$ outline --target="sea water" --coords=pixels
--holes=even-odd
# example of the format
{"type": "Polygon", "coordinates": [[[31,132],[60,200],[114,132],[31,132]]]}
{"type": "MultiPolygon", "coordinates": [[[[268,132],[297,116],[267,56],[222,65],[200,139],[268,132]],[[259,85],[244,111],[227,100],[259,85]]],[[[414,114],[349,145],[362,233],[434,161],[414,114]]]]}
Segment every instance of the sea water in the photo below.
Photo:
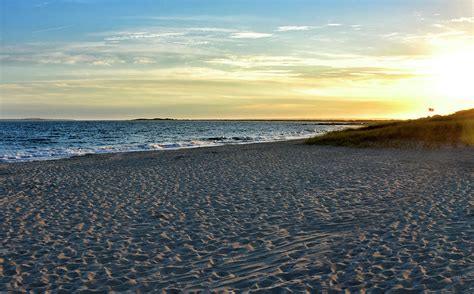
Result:
{"type": "Polygon", "coordinates": [[[0,121],[0,162],[14,162],[57,159],[88,154],[177,149],[236,144],[267,142],[305,138],[348,126],[334,125],[322,125],[317,122],[291,121],[189,121],[167,120],[145,121],[29,121],[25,120],[11,121],[0,121]]]}

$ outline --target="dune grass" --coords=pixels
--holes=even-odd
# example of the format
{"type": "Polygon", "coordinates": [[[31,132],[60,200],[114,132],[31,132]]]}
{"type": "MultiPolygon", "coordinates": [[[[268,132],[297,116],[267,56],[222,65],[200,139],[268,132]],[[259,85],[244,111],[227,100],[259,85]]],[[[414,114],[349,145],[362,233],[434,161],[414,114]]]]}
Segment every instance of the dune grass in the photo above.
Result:
{"type": "Polygon", "coordinates": [[[382,123],[374,124],[361,128],[330,132],[324,135],[311,138],[305,141],[306,144],[328,145],[354,147],[425,147],[429,148],[447,146],[474,146],[474,108],[445,116],[437,116],[405,121],[382,123]]]}

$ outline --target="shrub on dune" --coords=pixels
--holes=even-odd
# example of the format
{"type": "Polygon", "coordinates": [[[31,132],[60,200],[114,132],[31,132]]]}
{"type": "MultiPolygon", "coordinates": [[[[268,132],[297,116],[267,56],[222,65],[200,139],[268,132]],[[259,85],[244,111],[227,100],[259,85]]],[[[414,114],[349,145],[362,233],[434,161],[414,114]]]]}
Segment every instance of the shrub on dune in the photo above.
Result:
{"type": "Polygon", "coordinates": [[[437,116],[405,121],[373,124],[365,127],[332,132],[306,140],[306,144],[329,145],[355,147],[425,147],[456,146],[474,146],[474,109],[469,109],[445,116],[437,116]]]}

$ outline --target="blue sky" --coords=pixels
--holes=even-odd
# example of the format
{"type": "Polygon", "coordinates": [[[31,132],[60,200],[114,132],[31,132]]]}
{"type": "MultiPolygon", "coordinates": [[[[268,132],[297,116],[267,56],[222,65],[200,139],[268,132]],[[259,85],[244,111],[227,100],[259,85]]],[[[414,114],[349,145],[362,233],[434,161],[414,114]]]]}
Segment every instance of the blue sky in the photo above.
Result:
{"type": "Polygon", "coordinates": [[[65,117],[91,119],[118,119],[138,117],[221,118],[283,118],[412,117],[422,115],[428,107],[435,107],[443,113],[472,106],[473,96],[466,78],[472,61],[473,31],[473,12],[472,1],[236,1],[181,1],[53,0],[49,1],[21,0],[1,0],[0,55],[0,114],[2,118],[32,117],[65,117]]]}
{"type": "Polygon", "coordinates": [[[70,40],[79,39],[85,34],[105,30],[121,29],[137,26],[158,25],[168,25],[185,26],[191,24],[219,24],[224,25],[232,23],[237,27],[246,28],[260,28],[272,31],[273,27],[283,22],[305,25],[309,23],[319,24],[329,22],[355,22],[359,23],[379,21],[388,25],[393,24],[409,27],[417,20],[409,16],[418,11],[427,15],[442,12],[447,16],[455,17],[464,10],[462,5],[446,5],[446,1],[299,1],[249,1],[245,0],[231,1],[214,0],[216,1],[196,0],[179,1],[173,0],[161,1],[146,0],[129,1],[111,0],[52,0],[48,1],[24,0],[2,0],[2,40],[7,42],[24,41],[46,38],[53,40],[70,40]],[[53,34],[45,34],[48,29],[66,27],[53,34]],[[398,15],[402,20],[388,17],[392,14],[398,15]],[[38,33],[43,30],[43,34],[38,33]]]}

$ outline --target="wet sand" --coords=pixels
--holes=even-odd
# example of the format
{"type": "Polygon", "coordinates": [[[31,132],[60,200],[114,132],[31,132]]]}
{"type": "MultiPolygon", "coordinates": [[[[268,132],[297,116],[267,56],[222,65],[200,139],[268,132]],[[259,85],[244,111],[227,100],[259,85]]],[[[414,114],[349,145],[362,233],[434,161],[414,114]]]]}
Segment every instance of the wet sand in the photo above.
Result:
{"type": "Polygon", "coordinates": [[[403,150],[354,149],[303,145],[298,141],[288,142],[180,150],[87,156],[55,161],[8,164],[0,164],[0,292],[33,290],[40,292],[48,290],[68,292],[81,290],[146,292],[159,289],[192,291],[202,289],[214,291],[265,292],[341,291],[378,293],[435,292],[441,291],[470,293],[474,288],[474,149],[403,150]]]}

